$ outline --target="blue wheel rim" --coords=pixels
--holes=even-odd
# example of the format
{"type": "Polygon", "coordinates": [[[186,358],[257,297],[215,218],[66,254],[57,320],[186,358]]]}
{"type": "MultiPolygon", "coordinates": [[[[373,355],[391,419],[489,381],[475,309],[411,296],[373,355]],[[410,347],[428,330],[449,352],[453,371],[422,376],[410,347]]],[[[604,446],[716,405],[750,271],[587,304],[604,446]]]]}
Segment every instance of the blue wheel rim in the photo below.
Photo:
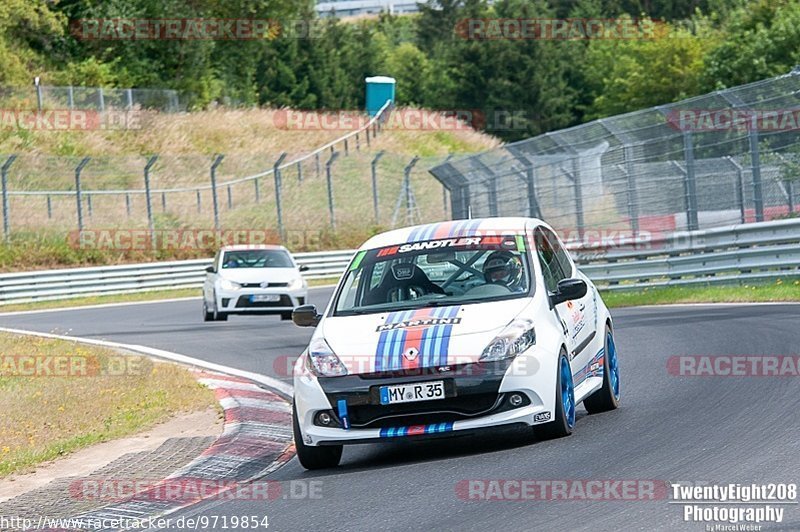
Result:
{"type": "Polygon", "coordinates": [[[565,357],[561,357],[560,367],[561,393],[562,404],[565,417],[569,428],[573,427],[575,423],[575,406],[573,384],[571,368],[569,363],[565,357]]]}
{"type": "Polygon", "coordinates": [[[620,395],[620,387],[619,370],[617,354],[613,336],[610,331],[607,335],[607,349],[608,365],[610,384],[616,399],[619,399],[620,395]]]}

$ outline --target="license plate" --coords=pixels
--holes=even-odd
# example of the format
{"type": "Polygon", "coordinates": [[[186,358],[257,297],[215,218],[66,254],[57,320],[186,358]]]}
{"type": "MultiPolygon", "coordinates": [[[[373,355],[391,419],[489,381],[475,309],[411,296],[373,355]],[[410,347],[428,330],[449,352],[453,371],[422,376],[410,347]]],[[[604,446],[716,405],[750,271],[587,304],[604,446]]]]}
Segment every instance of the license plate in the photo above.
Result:
{"type": "Polygon", "coordinates": [[[276,302],[280,301],[280,294],[260,294],[256,295],[250,295],[251,302],[276,302]]]}
{"type": "Polygon", "coordinates": [[[382,405],[391,404],[424,401],[441,399],[445,399],[445,392],[444,381],[432,381],[430,382],[405,384],[380,387],[380,401],[382,405]]]}

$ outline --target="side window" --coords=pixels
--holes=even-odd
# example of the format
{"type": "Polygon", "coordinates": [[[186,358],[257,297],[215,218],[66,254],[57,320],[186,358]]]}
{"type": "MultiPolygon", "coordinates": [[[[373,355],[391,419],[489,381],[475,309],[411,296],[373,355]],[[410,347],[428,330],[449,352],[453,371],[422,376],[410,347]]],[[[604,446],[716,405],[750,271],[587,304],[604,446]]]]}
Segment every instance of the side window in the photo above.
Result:
{"type": "Polygon", "coordinates": [[[563,278],[569,278],[574,275],[572,262],[570,260],[568,253],[560,243],[556,235],[547,229],[541,229],[551,244],[556,256],[556,260],[557,260],[565,277],[563,278]]]}
{"type": "Polygon", "coordinates": [[[556,250],[546,236],[542,228],[537,228],[534,233],[534,238],[537,250],[537,254],[543,273],[545,285],[548,291],[555,292],[558,281],[566,277],[559,263],[556,250]]]}

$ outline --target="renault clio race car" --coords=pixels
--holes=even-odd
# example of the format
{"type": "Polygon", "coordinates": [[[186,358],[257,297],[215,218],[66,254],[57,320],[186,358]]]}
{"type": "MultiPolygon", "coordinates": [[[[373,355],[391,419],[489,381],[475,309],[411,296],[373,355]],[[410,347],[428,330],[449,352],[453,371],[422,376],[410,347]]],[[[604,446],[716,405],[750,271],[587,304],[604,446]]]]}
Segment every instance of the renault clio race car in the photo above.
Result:
{"type": "Polygon", "coordinates": [[[317,326],[308,346],[294,365],[293,425],[298,459],[305,468],[313,469],[337,466],[345,444],[440,437],[497,426],[517,424],[531,427],[540,439],[570,435],[575,424],[576,406],[582,402],[590,414],[616,409],[620,398],[620,378],[611,317],[593,283],[578,270],[553,229],[540,220],[521,218],[489,218],[438,223],[395,230],[372,237],[358,250],[341,279],[325,312],[320,315],[311,304],[294,309],[293,320],[299,326],[317,326]]]}

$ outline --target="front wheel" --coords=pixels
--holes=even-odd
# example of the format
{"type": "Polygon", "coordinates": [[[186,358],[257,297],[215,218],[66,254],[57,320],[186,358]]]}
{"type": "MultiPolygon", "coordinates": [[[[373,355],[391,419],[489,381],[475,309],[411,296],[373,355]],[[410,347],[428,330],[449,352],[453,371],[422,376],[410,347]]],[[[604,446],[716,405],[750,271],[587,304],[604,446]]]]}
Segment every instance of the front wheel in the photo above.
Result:
{"type": "Polygon", "coordinates": [[[214,319],[214,313],[210,311],[209,312],[208,306],[206,301],[204,299],[203,304],[203,321],[208,322],[213,321],[214,319]]]}
{"type": "Polygon", "coordinates": [[[536,437],[541,440],[560,438],[571,434],[575,424],[575,402],[572,372],[566,353],[562,350],[559,359],[556,386],[556,403],[554,420],[546,424],[534,426],[534,432],[536,437]]]}
{"type": "Polygon", "coordinates": [[[610,328],[606,326],[605,334],[604,369],[603,384],[601,388],[585,399],[583,403],[589,414],[594,414],[616,409],[618,407],[620,398],[620,385],[618,359],[613,334],[610,328]]]}
{"type": "Polygon", "coordinates": [[[293,432],[297,456],[300,463],[303,467],[309,470],[332,468],[338,466],[340,462],[343,450],[343,445],[325,446],[319,446],[315,447],[305,445],[300,429],[296,409],[293,404],[292,419],[293,417],[293,432]]]}

